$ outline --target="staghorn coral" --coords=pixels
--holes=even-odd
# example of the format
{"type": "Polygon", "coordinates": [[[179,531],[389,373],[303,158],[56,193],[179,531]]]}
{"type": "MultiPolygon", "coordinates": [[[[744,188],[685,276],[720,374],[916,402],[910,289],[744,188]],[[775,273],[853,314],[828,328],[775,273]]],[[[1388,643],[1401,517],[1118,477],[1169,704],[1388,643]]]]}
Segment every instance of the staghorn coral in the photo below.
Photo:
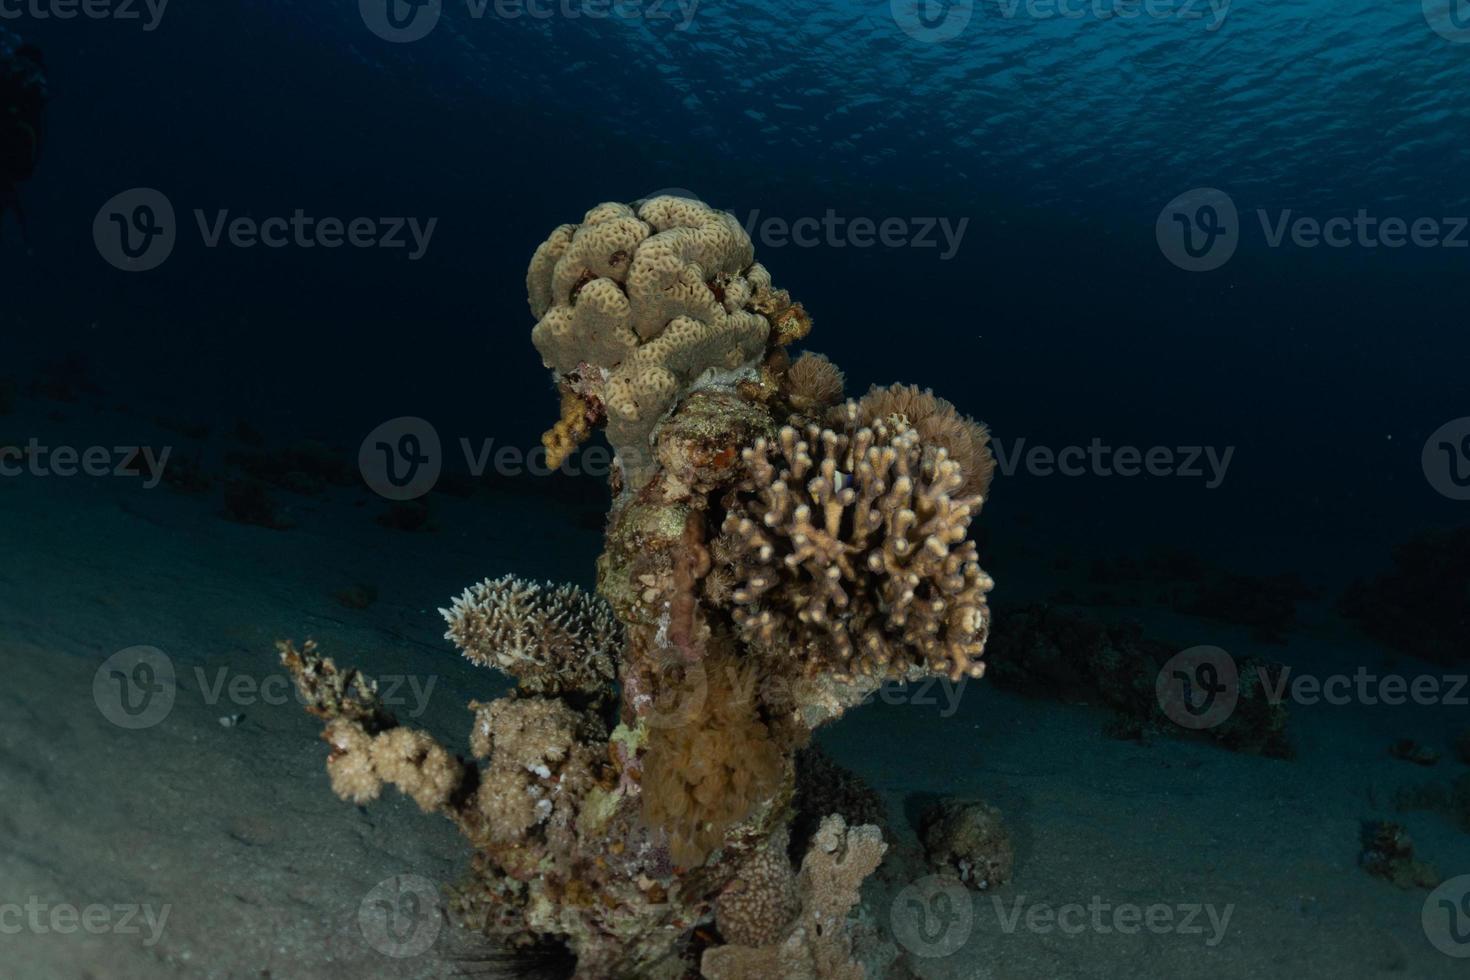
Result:
{"type": "Polygon", "coordinates": [[[281,651],[310,711],[325,720],[333,789],[349,801],[370,801],[391,783],[455,823],[473,848],[469,873],[451,892],[449,907],[461,923],[499,944],[521,949],[566,948],[580,980],[686,980],[703,964],[708,978],[781,976],[857,980],[847,919],[862,882],[882,858],[881,801],[849,776],[808,756],[799,792],[797,757],[813,730],[870,696],[882,680],[979,674],[988,625],[985,577],[966,534],[983,496],[964,490],[984,447],[973,430],[923,424],[945,411],[862,418],[859,403],[841,405],[841,372],[816,354],[791,362],[783,347],[807,335],[812,320],[756,261],[748,238],[733,217],[681,198],[594,207],[579,225],[562,225],[537,250],[526,276],[535,343],[562,396],[562,418],[544,439],[553,464],[603,422],[619,458],[594,599],[571,586],[538,585],[508,576],[474,585],[444,611],[450,637],[473,662],[513,674],[519,685],[497,701],[474,701],[468,760],[385,712],[371,680],[321,657],[313,644],[281,651]],[[826,420],[830,430],[782,426],[826,420]],[[787,855],[806,848],[799,875],[787,855]]]}
{"type": "Polygon", "coordinates": [[[784,939],[761,946],[729,944],[705,951],[700,964],[706,980],[747,980],[751,978],[782,977],[791,980],[864,980],[864,967],[853,961],[851,943],[845,925],[848,913],[858,901],[862,881],[877,868],[886,849],[877,827],[867,825],[848,828],[842,817],[834,815],[824,819],[802,863],[797,885],[802,909],[784,939]]]}
{"type": "Polygon", "coordinates": [[[453,600],[451,608],[438,610],[450,627],[444,637],[455,643],[469,660],[484,666],[496,667],[516,678],[525,689],[541,693],[561,691],[596,691],[616,677],[610,652],[620,642],[621,628],[606,602],[571,585],[543,585],[508,575],[478,583],[453,600]]]}
{"type": "Polygon", "coordinates": [[[607,202],[588,211],[580,225],[561,225],[537,250],[526,275],[529,303],[538,322],[532,332],[533,343],[559,379],[571,377],[606,410],[607,433],[634,486],[653,473],[647,439],[684,390],[706,374],[729,375],[752,371],[765,352],[775,323],[777,343],[788,343],[810,329],[810,320],[785,292],[774,289],[766,269],[753,261],[752,242],[733,216],[686,198],[662,196],[632,206],[607,202]]]}
{"type": "Polygon", "coordinates": [[[896,384],[886,387],[874,386],[858,403],[858,417],[862,425],[872,425],[893,416],[899,416],[918,433],[922,442],[933,450],[943,448],[966,476],[960,494],[987,496],[996,465],[989,447],[989,432],[985,426],[961,414],[952,403],[916,386],[896,384]]]}
{"type": "MultiPolygon", "coordinates": [[[[967,537],[970,521],[982,501],[978,496],[959,496],[967,478],[943,450],[931,451],[900,418],[853,430],[784,427],[773,442],[762,439],[743,453],[745,476],[726,500],[727,512],[720,547],[738,583],[732,594],[732,616],[744,640],[771,658],[797,656],[809,670],[844,677],[853,675],[900,676],[911,664],[955,678],[981,676],[989,619],[985,596],[994,583],[979,567],[974,544],[967,537]]],[[[856,404],[848,402],[849,419],[857,416],[856,404]]]]}

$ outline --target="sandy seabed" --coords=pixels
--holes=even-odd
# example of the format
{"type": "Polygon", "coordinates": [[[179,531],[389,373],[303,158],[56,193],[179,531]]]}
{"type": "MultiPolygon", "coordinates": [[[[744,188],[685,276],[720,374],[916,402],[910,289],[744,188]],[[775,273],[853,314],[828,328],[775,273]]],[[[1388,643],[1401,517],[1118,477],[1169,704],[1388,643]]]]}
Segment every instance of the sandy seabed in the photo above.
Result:
{"type": "MultiPolygon", "coordinates": [[[[396,711],[462,750],[471,698],[493,697],[506,683],[463,662],[444,640],[436,608],[474,579],[506,572],[589,583],[600,539],[555,501],[527,492],[435,500],[436,532],[402,533],[372,522],[383,503],[362,490],[288,499],[296,527],[281,532],[223,521],[216,496],[186,496],[130,478],[26,477],[0,482],[0,977],[12,978],[411,978],[510,975],[431,907],[412,928],[428,948],[414,956],[387,956],[373,924],[374,903],[415,875],[437,886],[455,881],[468,855],[452,825],[395,794],[362,809],[339,801],[328,789],[318,722],[300,711],[274,655],[277,639],[314,637],[328,653],[395,684],[396,711]],[[99,670],[117,652],[141,645],[162,651],[174,671],[173,701],[161,718],[130,729],[99,670]],[[332,594],[368,581],[380,596],[368,609],[346,609],[332,594]]],[[[1017,847],[1014,879],[940,915],[902,961],[922,980],[1087,977],[1465,977],[1468,963],[1436,950],[1420,922],[1428,890],[1402,891],[1357,867],[1362,821],[1397,819],[1445,878],[1470,872],[1470,836],[1442,813],[1393,809],[1399,791],[1465,772],[1447,749],[1436,768],[1391,759],[1386,746],[1401,736],[1444,747],[1470,725],[1465,707],[1294,706],[1291,761],[1233,754],[1201,741],[1163,736],[1142,744],[1105,738],[1102,707],[1025,699],[980,682],[949,696],[862,707],[819,736],[824,747],[886,796],[895,837],[886,862],[866,886],[860,919],[884,943],[926,875],[903,804],[915,792],[981,797],[1003,810],[1017,847]]],[[[1307,605],[1289,645],[1258,651],[1323,674],[1361,663],[1412,675],[1429,667],[1385,658],[1319,605],[1307,605]]],[[[1163,634],[1252,653],[1246,632],[1164,613],[1129,610],[1163,634]]],[[[178,439],[132,418],[99,415],[86,421],[98,444],[178,439]]],[[[67,420],[6,417],[5,433],[73,443],[67,420]]]]}

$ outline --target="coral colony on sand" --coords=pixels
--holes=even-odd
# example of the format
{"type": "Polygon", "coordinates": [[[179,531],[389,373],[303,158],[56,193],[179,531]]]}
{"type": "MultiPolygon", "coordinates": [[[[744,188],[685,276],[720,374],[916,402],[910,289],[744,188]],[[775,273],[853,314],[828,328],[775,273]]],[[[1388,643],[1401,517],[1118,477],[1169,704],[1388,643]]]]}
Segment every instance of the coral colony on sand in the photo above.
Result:
{"type": "Polygon", "coordinates": [[[842,372],[818,354],[789,359],[786,347],[810,331],[810,318],[754,259],[752,243],[734,217],[686,198],[659,197],[634,204],[599,204],[577,225],[562,225],[536,250],[527,276],[534,342],[561,393],[561,420],[543,438],[555,466],[600,424],[617,453],[605,550],[597,562],[598,595],[506,577],[472,586],[445,611],[450,638],[473,662],[503,670],[519,682],[511,696],[472,704],[471,761],[454,756],[425,733],[402,727],[380,704],[372,681],[321,656],[313,643],[280,647],[310,710],[325,719],[332,787],[343,799],[365,803],[389,784],[455,821],[474,847],[472,872],[451,894],[461,922],[513,948],[562,943],[576,956],[578,977],[860,978],[846,919],[886,848],[879,826],[821,814],[792,842],[798,799],[832,798],[797,786],[797,757],[815,728],[859,703],[885,681],[982,676],[992,580],[980,569],[968,529],[986,497],[993,467],[986,430],[928,392],[897,386],[844,402],[842,372]]]}

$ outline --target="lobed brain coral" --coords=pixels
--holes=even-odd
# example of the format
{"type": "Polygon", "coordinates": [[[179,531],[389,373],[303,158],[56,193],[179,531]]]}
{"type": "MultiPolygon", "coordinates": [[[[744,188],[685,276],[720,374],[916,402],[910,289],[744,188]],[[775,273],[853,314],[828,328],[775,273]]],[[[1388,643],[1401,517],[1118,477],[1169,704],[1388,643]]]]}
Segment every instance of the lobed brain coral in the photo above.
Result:
{"type": "MultiPolygon", "coordinates": [[[[605,409],[608,438],[636,480],[648,472],[648,436],[682,393],[708,372],[729,374],[754,367],[764,353],[774,325],[780,341],[805,333],[806,317],[785,292],[774,290],[766,268],[754,262],[753,244],[734,216],[690,199],[662,195],[635,205],[606,203],[589,210],[580,225],[561,225],[535,252],[527,274],[529,304],[538,321],[531,334],[534,345],[562,383],[605,409]]],[[[566,424],[550,436],[557,452],[565,452],[566,424]]]]}
{"type": "Polygon", "coordinates": [[[727,513],[716,548],[735,583],[729,594],[731,614],[743,640],[768,658],[799,658],[807,672],[837,675],[901,676],[912,666],[958,678],[983,674],[982,656],[990,625],[985,596],[994,583],[981,569],[968,529],[984,498],[965,494],[968,477],[943,447],[928,446],[900,415],[859,427],[859,406],[849,401],[844,412],[849,424],[841,430],[785,426],[774,441],[762,439],[743,451],[744,478],[726,498],[727,513]]]}

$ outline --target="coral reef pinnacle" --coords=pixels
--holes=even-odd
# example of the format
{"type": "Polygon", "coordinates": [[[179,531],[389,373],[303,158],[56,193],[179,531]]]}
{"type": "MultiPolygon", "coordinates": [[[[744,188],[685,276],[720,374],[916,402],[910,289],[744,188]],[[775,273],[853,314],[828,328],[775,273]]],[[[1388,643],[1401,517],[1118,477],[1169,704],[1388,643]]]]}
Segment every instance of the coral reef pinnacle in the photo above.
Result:
{"type": "Polygon", "coordinates": [[[576,956],[578,978],[788,977],[856,980],[862,976],[846,923],[862,884],[884,854],[881,807],[811,759],[811,732],[861,702],[886,680],[982,676],[992,585],[969,534],[994,472],[985,429],[928,392],[895,386],[844,403],[842,372],[819,354],[790,359],[783,348],[811,331],[811,319],[756,261],[750,239],[732,216],[683,198],[658,197],[632,205],[602,204],[554,232],[535,252],[526,277],[534,343],[558,386],[561,416],[544,441],[554,465],[601,425],[618,456],[604,550],[597,563],[597,593],[505,576],[473,585],[443,611],[449,638],[472,662],[509,673],[518,686],[499,700],[471,703],[470,758],[461,758],[385,711],[370,680],[323,657],[314,644],[280,646],[308,710],[324,719],[332,790],[353,803],[376,799],[390,785],[454,821],[474,849],[470,872],[451,897],[461,923],[511,948],[562,944],[576,956]],[[794,825],[806,850],[798,871],[787,854],[794,825]],[[865,822],[851,827],[841,814],[797,812],[828,803],[865,822]]]}

